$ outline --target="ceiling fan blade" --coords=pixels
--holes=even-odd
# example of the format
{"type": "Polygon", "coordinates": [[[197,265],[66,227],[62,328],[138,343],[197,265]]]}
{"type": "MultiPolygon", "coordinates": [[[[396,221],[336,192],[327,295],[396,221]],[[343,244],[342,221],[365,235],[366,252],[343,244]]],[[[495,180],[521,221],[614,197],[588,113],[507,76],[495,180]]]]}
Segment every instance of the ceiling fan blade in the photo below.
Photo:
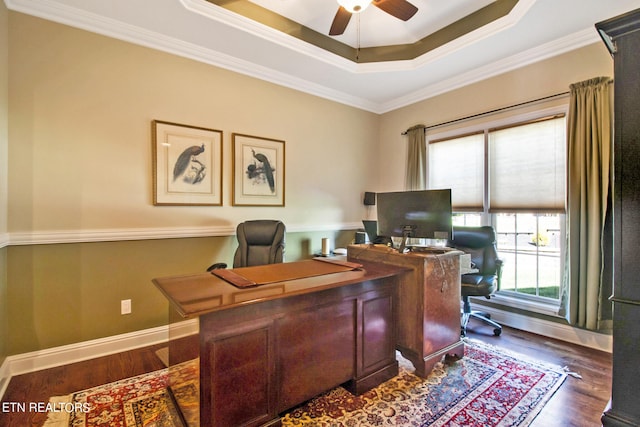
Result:
{"type": "Polygon", "coordinates": [[[344,8],[345,7],[340,6],[335,16],[328,35],[339,35],[343,34],[351,18],[352,14],[344,8]]]}
{"type": "Polygon", "coordinates": [[[410,19],[418,11],[417,7],[405,0],[374,0],[373,4],[382,10],[399,19],[406,21],[410,19]]]}

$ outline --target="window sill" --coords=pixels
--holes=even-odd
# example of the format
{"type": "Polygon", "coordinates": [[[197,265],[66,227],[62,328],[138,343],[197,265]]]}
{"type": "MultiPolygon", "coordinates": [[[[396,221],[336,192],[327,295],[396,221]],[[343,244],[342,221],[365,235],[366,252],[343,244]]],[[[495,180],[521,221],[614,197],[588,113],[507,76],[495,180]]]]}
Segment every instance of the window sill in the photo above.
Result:
{"type": "MultiPolygon", "coordinates": [[[[541,301],[537,301],[511,296],[507,294],[499,292],[491,296],[491,303],[509,307],[519,310],[536,313],[547,316],[558,318],[563,318],[557,314],[558,310],[558,303],[554,301],[547,303],[541,301]]],[[[475,301],[482,305],[482,300],[487,301],[483,298],[477,298],[475,301]]]]}

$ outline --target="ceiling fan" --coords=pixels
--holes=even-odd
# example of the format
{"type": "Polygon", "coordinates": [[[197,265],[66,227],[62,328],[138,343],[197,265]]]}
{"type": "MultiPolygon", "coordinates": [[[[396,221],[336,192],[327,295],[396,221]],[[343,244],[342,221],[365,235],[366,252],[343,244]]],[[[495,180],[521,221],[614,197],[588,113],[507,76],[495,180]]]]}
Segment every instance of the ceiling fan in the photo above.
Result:
{"type": "Polygon", "coordinates": [[[337,0],[339,7],[331,26],[329,34],[333,36],[343,34],[351,18],[352,14],[361,12],[372,3],[380,9],[397,18],[407,22],[419,9],[406,0],[337,0]]]}

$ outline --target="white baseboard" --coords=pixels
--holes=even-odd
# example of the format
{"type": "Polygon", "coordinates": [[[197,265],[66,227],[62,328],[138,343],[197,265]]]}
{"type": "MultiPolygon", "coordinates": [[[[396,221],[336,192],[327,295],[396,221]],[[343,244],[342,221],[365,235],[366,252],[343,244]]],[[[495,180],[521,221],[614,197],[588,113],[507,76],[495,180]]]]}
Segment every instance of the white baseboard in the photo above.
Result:
{"type": "Polygon", "coordinates": [[[9,373],[9,365],[6,360],[5,361],[0,367],[0,401],[4,395],[5,392],[11,378],[11,376],[9,373]]]}
{"type": "Polygon", "coordinates": [[[612,335],[603,334],[573,327],[569,325],[500,310],[493,307],[476,305],[475,309],[485,312],[491,315],[492,319],[503,325],[544,336],[594,349],[611,353],[612,352],[613,340],[612,335]]]}
{"type": "Polygon", "coordinates": [[[196,333],[198,332],[198,323],[197,318],[169,325],[78,343],[7,357],[0,368],[0,399],[1,399],[12,376],[82,361],[151,345],[167,342],[169,336],[176,338],[196,333]]]}
{"type": "MultiPolygon", "coordinates": [[[[12,376],[77,362],[133,349],[166,342],[169,336],[176,338],[198,333],[198,323],[197,318],[170,325],[94,340],[33,352],[7,357],[0,367],[0,399],[1,399],[12,376]]],[[[498,323],[515,328],[579,345],[607,352],[612,352],[612,336],[579,329],[568,325],[508,312],[491,307],[483,307],[483,311],[489,313],[498,323]]]]}

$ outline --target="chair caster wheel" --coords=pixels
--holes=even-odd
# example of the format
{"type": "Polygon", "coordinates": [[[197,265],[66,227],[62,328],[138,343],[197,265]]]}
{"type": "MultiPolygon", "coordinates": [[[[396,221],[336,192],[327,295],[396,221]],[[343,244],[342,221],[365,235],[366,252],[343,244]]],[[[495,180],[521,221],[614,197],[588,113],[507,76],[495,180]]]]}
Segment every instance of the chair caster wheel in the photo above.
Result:
{"type": "Polygon", "coordinates": [[[500,335],[502,331],[503,330],[499,328],[495,328],[493,332],[494,332],[494,336],[500,336],[500,335]]]}

